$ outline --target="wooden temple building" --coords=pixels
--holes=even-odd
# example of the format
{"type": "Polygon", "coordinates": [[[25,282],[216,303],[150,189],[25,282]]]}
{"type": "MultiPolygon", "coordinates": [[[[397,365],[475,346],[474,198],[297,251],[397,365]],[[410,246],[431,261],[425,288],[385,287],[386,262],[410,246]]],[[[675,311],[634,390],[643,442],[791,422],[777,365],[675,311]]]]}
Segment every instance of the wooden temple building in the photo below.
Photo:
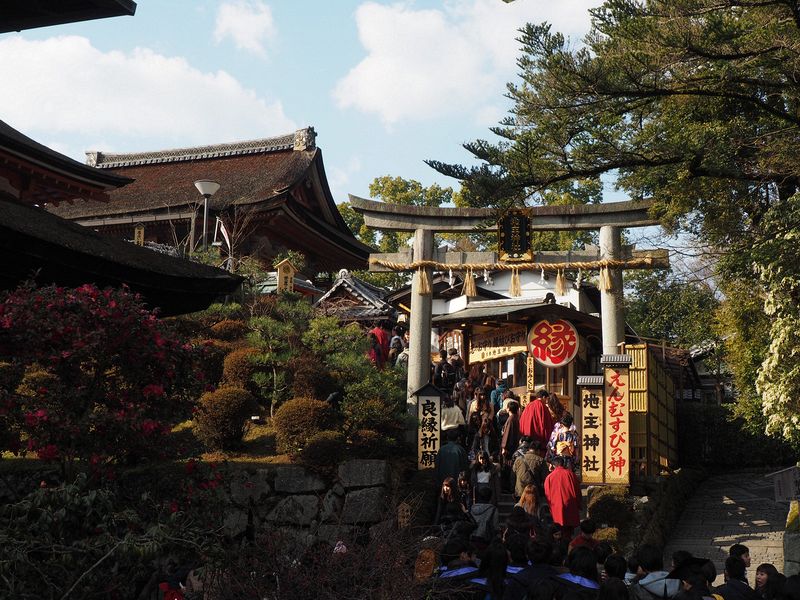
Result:
{"type": "MultiPolygon", "coordinates": [[[[240,278],[222,270],[152,251],[130,243],[103,237],[91,230],[52,214],[51,209],[73,203],[89,202],[101,205],[109,202],[109,194],[131,183],[131,178],[82,164],[31,139],[0,120],[0,250],[4,253],[0,265],[0,289],[10,289],[29,279],[41,284],[76,286],[86,283],[115,287],[126,286],[139,293],[151,308],[159,308],[163,316],[201,310],[221,296],[239,288],[240,278]]],[[[130,0],[38,0],[9,0],[0,4],[0,33],[117,16],[133,16],[137,3],[130,0]]]]}
{"type": "Polygon", "coordinates": [[[93,200],[51,207],[53,213],[113,238],[133,239],[136,227],[143,228],[145,241],[179,244],[188,249],[196,247],[203,231],[203,198],[194,187],[194,180],[207,179],[219,182],[220,188],[211,198],[208,230],[212,233],[218,216],[228,223],[241,222],[240,230],[226,234],[237,237],[236,254],[254,256],[269,265],[276,254],[287,249],[302,252],[306,258],[308,271],[335,273],[342,268],[366,268],[370,249],[355,238],[338,211],[327,182],[320,149],[316,146],[314,129],[309,127],[283,136],[198,147],[127,154],[87,153],[87,163],[103,173],[133,180],[128,185],[109,191],[109,202],[93,200]]]}
{"type": "Polygon", "coordinates": [[[380,320],[394,320],[397,314],[394,308],[386,299],[387,291],[360,279],[345,269],[341,269],[331,288],[315,303],[316,310],[327,316],[334,316],[344,323],[358,323],[366,326],[370,326],[380,320]]]}
{"type": "Polygon", "coordinates": [[[240,278],[222,270],[159,253],[124,241],[106,238],[89,229],[61,218],[45,209],[75,202],[89,201],[97,203],[107,202],[109,192],[129,184],[131,179],[84,165],[50,149],[25,136],[0,120],[0,248],[4,257],[0,264],[0,289],[11,289],[30,278],[41,284],[55,283],[64,286],[78,286],[86,283],[116,287],[124,285],[141,294],[149,306],[160,309],[163,316],[202,310],[222,295],[231,293],[239,286],[240,278]]]}

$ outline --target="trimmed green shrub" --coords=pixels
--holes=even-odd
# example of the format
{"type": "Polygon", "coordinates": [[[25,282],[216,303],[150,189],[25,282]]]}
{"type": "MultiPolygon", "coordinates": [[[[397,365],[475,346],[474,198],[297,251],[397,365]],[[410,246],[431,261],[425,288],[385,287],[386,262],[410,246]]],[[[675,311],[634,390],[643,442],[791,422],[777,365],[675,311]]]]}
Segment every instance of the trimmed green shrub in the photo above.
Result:
{"type": "Polygon", "coordinates": [[[305,447],[311,437],[320,431],[334,429],[335,416],[331,407],[326,402],[306,397],[299,397],[287,401],[278,408],[273,417],[273,423],[276,433],[277,448],[280,452],[292,454],[297,453],[305,447]]]}
{"type": "Polygon", "coordinates": [[[222,387],[216,390],[202,395],[195,413],[193,430],[197,438],[208,447],[215,450],[230,449],[240,444],[250,424],[250,417],[257,408],[255,398],[245,389],[238,387],[222,387]]]}
{"type": "Polygon", "coordinates": [[[367,398],[359,401],[346,402],[343,407],[344,414],[347,419],[348,427],[350,431],[367,429],[375,431],[386,436],[393,436],[404,431],[404,426],[399,413],[394,411],[382,401],[376,398],[367,398]]]}
{"type": "Polygon", "coordinates": [[[222,381],[224,385],[243,387],[253,392],[253,386],[252,377],[258,368],[253,359],[260,353],[257,349],[252,347],[246,347],[231,351],[224,359],[222,381]]]}
{"type": "Polygon", "coordinates": [[[326,368],[321,365],[321,361],[309,352],[292,358],[288,362],[288,369],[293,375],[291,387],[294,396],[310,396],[320,399],[324,399],[337,390],[336,382],[326,368]]]}
{"type": "Polygon", "coordinates": [[[217,387],[222,379],[224,363],[225,359],[229,353],[233,351],[233,346],[231,343],[219,340],[212,339],[210,340],[203,340],[197,343],[201,350],[201,358],[206,382],[217,387]]]}
{"type": "Polygon", "coordinates": [[[226,341],[234,341],[244,338],[250,330],[246,323],[240,320],[226,319],[215,324],[211,327],[211,331],[215,339],[226,341]]]}
{"type": "Polygon", "coordinates": [[[329,430],[324,430],[316,433],[309,438],[305,446],[300,453],[300,462],[310,467],[331,467],[336,465],[343,459],[345,448],[345,442],[343,434],[337,431],[329,430]]]}
{"type": "Polygon", "coordinates": [[[357,456],[363,458],[387,458],[397,446],[395,440],[376,431],[368,429],[361,429],[354,432],[350,437],[352,451],[357,456]]]}
{"type": "Polygon", "coordinates": [[[626,499],[627,487],[610,485],[594,490],[587,507],[589,517],[595,521],[599,526],[612,527],[623,530],[632,520],[632,509],[626,499]]]}

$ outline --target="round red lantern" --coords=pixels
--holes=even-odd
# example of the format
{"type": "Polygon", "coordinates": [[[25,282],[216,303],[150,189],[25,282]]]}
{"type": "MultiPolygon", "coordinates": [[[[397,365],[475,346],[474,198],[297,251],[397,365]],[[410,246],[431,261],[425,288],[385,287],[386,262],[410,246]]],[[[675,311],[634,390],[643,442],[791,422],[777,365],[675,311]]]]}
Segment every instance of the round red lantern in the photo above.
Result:
{"type": "Polygon", "coordinates": [[[560,319],[555,321],[541,320],[530,329],[528,336],[528,347],[531,354],[538,362],[548,367],[562,367],[571,362],[578,352],[578,334],[575,328],[570,322],[560,319]]]}

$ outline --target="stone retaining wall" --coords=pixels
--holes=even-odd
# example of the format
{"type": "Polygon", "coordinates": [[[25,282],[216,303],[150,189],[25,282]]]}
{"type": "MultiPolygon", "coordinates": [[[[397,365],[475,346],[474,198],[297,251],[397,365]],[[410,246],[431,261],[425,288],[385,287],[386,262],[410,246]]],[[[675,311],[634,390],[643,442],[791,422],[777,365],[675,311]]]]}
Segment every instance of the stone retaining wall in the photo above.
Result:
{"type": "Polygon", "coordinates": [[[389,513],[390,468],[385,460],[350,460],[339,465],[333,481],[327,482],[314,473],[298,465],[277,465],[237,472],[230,486],[231,508],[225,520],[226,532],[231,535],[244,533],[250,519],[256,532],[264,528],[278,528],[286,533],[297,537],[298,541],[307,545],[319,540],[333,544],[340,540],[351,541],[357,537],[394,527],[394,515],[389,513]]]}

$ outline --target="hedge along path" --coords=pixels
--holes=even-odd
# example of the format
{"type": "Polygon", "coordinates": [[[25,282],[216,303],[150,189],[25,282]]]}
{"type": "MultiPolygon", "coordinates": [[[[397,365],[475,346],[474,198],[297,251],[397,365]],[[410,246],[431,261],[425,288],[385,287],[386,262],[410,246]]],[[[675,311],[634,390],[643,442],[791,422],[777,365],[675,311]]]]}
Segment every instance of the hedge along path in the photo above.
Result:
{"type": "Polygon", "coordinates": [[[709,558],[715,563],[718,575],[713,585],[721,585],[723,581],[724,562],[733,543],[742,543],[750,549],[751,567],[746,571],[750,586],[754,585],[756,567],[763,563],[771,563],[782,573],[784,568],[783,537],[788,505],[774,502],[772,481],[764,478],[765,472],[736,473],[714,476],[703,482],[689,500],[665,549],[665,568],[669,567],[672,553],[678,550],[686,550],[699,557],[709,558]]]}

